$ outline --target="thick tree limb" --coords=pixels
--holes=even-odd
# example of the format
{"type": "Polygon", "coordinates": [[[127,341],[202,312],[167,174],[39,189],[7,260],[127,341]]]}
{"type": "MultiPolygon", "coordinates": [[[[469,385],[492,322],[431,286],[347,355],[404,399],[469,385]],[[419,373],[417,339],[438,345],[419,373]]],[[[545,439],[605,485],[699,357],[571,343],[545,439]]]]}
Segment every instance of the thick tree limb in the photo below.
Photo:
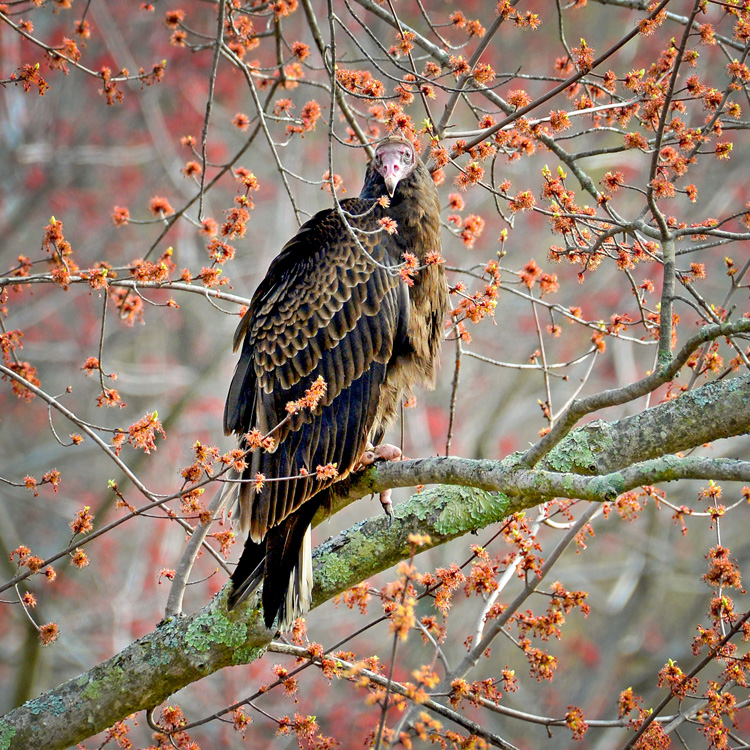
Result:
{"type": "MultiPolygon", "coordinates": [[[[511,513],[536,505],[542,497],[561,496],[605,500],[624,490],[647,483],[690,477],[750,481],[750,462],[670,455],[718,439],[747,434],[750,428],[750,375],[713,383],[631,417],[613,423],[594,422],[570,433],[534,470],[522,464],[517,454],[500,461],[473,461],[457,458],[435,458],[374,466],[351,484],[351,494],[359,497],[386,487],[442,482],[446,483],[416,494],[395,508],[396,520],[390,527],[384,515],[365,520],[316,548],[314,608],[347,588],[410,556],[409,533],[430,534],[432,547],[499,521],[511,513]]],[[[167,622],[110,659],[8,713],[0,722],[0,750],[20,750],[32,747],[62,750],[100,731],[132,713],[157,706],[177,690],[224,667],[249,662],[262,655],[273,634],[264,628],[259,611],[251,607],[227,614],[223,592],[194,615],[167,622]]]]}
{"type": "MultiPolygon", "coordinates": [[[[717,440],[750,433],[750,374],[732,379],[713,382],[632,416],[613,422],[593,421],[574,431],[548,452],[536,469],[529,469],[524,462],[511,456],[501,461],[477,461],[444,457],[378,464],[366,473],[356,476],[348,488],[348,495],[337,503],[337,508],[359,498],[386,488],[431,483],[464,484],[484,489],[500,491],[514,497],[522,495],[540,500],[556,496],[568,496],[603,501],[609,483],[623,481],[621,492],[641,484],[685,478],[708,478],[747,481],[748,462],[699,458],[677,459],[671,455],[717,440]]],[[[521,502],[524,508],[534,504],[521,502]]]]}

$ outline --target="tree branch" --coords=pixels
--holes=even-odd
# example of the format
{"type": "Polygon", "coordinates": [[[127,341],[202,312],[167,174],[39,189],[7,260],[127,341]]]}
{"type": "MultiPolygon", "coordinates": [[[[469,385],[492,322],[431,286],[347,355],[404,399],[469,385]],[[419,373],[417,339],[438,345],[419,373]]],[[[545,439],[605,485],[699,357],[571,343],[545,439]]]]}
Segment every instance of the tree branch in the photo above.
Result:
{"type": "Polygon", "coordinates": [[[581,400],[574,400],[560,419],[544,437],[526,452],[524,459],[529,466],[533,466],[545,456],[574,426],[583,417],[600,409],[623,404],[652,392],[662,385],[675,378],[688,361],[691,354],[704,343],[721,337],[750,331],[750,319],[744,318],[734,323],[724,323],[704,326],[701,330],[688,339],[678,353],[668,362],[659,363],[659,367],[645,377],[622,388],[602,391],[581,400]]]}

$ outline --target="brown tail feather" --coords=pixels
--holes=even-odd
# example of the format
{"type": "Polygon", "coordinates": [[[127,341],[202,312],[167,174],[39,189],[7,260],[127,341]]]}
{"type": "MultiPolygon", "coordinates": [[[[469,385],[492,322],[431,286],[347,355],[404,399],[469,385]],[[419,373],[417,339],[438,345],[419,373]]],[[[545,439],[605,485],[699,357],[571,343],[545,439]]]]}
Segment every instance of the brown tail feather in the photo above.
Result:
{"type": "Polygon", "coordinates": [[[265,624],[270,629],[279,615],[278,627],[283,630],[289,629],[295,620],[309,610],[312,596],[312,566],[310,532],[311,521],[320,506],[327,500],[328,492],[323,491],[302,506],[298,512],[289,516],[280,524],[270,529],[263,541],[256,543],[248,539],[237,566],[231,577],[233,586],[227,600],[227,609],[232,610],[252,595],[263,584],[262,598],[265,624]]]}

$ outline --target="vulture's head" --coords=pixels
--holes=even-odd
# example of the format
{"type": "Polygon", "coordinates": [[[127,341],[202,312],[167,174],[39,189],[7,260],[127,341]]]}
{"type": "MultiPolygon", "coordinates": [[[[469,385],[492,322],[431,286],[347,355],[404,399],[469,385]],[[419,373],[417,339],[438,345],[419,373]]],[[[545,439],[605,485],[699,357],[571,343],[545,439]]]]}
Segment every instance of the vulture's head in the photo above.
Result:
{"type": "Polygon", "coordinates": [[[389,137],[377,146],[371,165],[373,170],[383,178],[388,194],[392,197],[399,182],[411,175],[418,163],[418,158],[413,145],[409,140],[399,137],[389,137]]]}

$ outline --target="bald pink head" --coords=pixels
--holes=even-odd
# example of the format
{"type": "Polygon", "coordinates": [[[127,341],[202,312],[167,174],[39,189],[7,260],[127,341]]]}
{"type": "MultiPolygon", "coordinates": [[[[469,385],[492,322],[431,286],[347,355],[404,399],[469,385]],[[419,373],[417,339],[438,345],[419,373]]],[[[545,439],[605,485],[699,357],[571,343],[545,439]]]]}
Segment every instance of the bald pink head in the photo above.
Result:
{"type": "Polygon", "coordinates": [[[389,196],[392,197],[399,182],[413,172],[416,164],[416,155],[412,143],[399,139],[385,141],[377,148],[374,159],[374,169],[383,177],[389,196]]]}

